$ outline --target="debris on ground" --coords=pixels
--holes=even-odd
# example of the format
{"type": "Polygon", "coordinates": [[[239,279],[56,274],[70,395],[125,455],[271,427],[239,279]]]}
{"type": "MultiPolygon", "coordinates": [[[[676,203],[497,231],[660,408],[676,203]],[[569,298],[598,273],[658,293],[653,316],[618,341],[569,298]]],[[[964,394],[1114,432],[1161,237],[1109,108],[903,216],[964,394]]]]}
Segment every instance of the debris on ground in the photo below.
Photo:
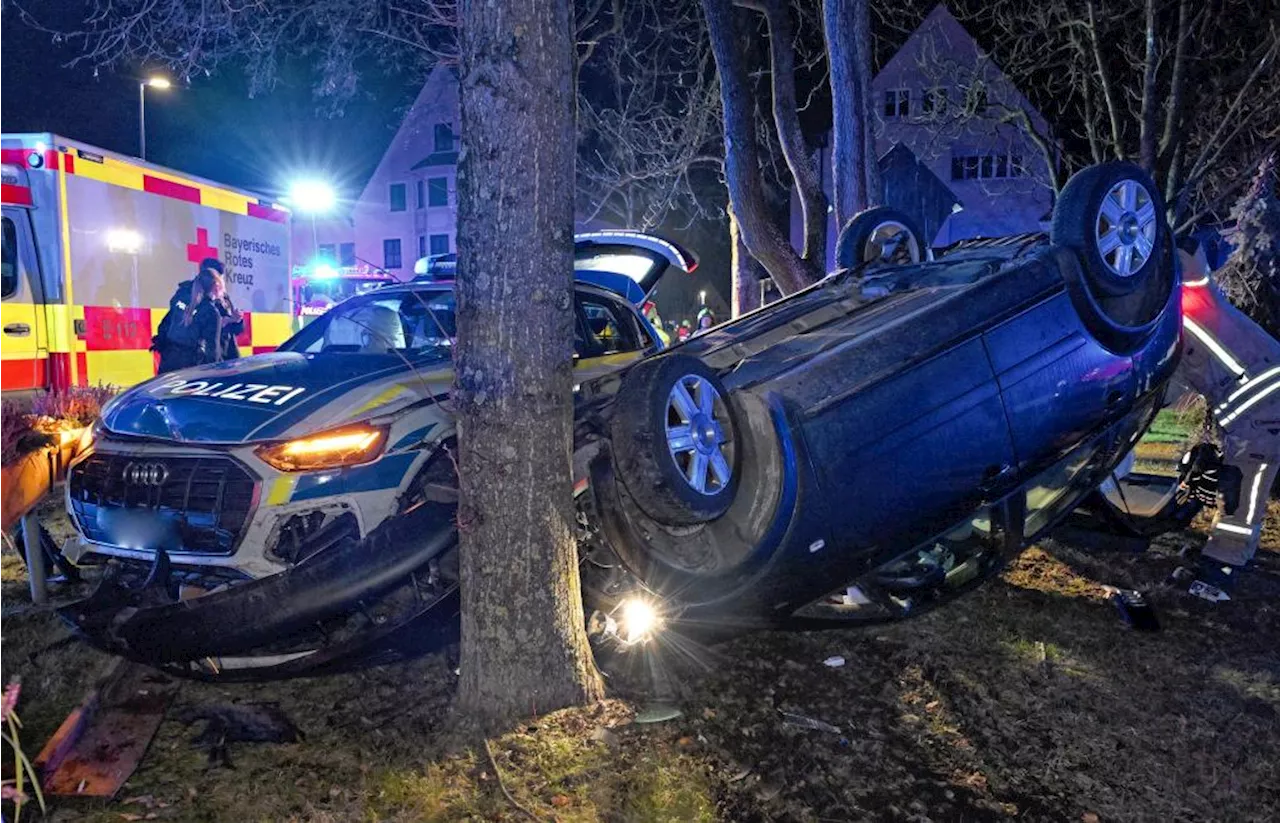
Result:
{"type": "Polygon", "coordinates": [[[78,707],[66,718],[38,755],[34,764],[42,771],[45,794],[52,795],[113,797],[138,767],[181,684],[177,681],[141,664],[115,659],[78,707]]]}
{"type": "Polygon", "coordinates": [[[779,709],[779,713],[782,717],[784,724],[798,728],[820,731],[841,735],[841,729],[828,723],[795,712],[791,712],[779,709]]]}
{"type": "Polygon", "coordinates": [[[208,765],[233,768],[229,746],[234,743],[297,743],[305,737],[277,703],[244,703],[240,704],[208,704],[184,706],[175,713],[175,719],[187,726],[203,721],[204,727],[191,743],[208,750],[208,765]]]}

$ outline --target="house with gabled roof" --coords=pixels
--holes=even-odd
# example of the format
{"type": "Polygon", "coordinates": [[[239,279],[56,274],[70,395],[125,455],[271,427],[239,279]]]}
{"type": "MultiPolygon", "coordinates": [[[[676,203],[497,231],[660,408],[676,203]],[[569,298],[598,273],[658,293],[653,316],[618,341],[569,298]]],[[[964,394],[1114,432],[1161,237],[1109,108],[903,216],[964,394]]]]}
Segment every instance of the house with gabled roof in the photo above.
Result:
{"type": "Polygon", "coordinates": [[[354,206],[355,255],[395,273],[411,278],[415,261],[424,256],[456,252],[456,178],[460,132],[459,85],[453,69],[439,65],[434,68],[354,206]]]}
{"type": "MultiPolygon", "coordinates": [[[[1052,206],[1051,163],[1028,133],[1026,125],[1042,136],[1050,133],[1043,117],[942,3],[937,5],[871,82],[871,107],[882,180],[881,201],[911,215],[935,247],[974,237],[993,237],[1044,229],[1052,206]]],[[[803,230],[798,201],[792,197],[791,234],[797,249],[802,244],[803,230]]],[[[830,135],[819,156],[826,190],[831,193],[830,135]]],[[[838,230],[832,216],[828,234],[828,265],[832,264],[838,230]]]]}
{"type": "Polygon", "coordinates": [[[459,149],[459,84],[453,69],[439,65],[433,69],[358,198],[351,204],[349,213],[320,220],[315,227],[305,218],[295,221],[293,245],[295,263],[306,264],[318,256],[339,265],[380,268],[406,279],[412,278],[415,261],[426,256],[456,252],[456,177],[459,149]]]}

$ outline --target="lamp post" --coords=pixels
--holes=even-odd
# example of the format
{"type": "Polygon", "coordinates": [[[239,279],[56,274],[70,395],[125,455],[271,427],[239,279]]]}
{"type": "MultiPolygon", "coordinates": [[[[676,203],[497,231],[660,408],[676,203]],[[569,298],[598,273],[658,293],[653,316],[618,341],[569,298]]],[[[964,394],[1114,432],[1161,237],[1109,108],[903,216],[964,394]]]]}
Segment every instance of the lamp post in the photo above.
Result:
{"type": "Polygon", "coordinates": [[[313,232],[313,255],[318,258],[318,238],[317,215],[330,213],[336,203],[336,193],[330,185],[322,181],[311,179],[295,181],[289,188],[289,205],[300,212],[310,215],[313,232]]]}
{"type": "Polygon", "coordinates": [[[139,127],[140,159],[146,160],[145,109],[145,91],[147,87],[163,90],[169,89],[172,85],[170,80],[162,76],[154,76],[139,82],[139,127]]]}

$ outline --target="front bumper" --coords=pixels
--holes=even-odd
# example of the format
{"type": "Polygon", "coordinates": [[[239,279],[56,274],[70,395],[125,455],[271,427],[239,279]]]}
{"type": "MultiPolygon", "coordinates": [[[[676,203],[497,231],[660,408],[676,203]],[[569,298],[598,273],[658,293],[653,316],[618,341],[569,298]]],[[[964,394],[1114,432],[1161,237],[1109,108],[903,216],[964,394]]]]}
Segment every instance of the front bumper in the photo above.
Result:
{"type": "Polygon", "coordinates": [[[162,548],[174,566],[228,569],[250,578],[263,578],[288,570],[298,559],[298,533],[314,531],[313,516],[327,522],[341,518],[354,519],[358,535],[363,537],[396,512],[401,491],[429,451],[400,452],[359,467],[307,473],[281,473],[257,458],[251,445],[228,447],[195,447],[179,444],[104,437],[71,467],[65,495],[66,508],[78,535],[63,548],[71,562],[113,558],[151,563],[162,548]]]}
{"type": "Polygon", "coordinates": [[[138,564],[113,564],[92,596],[60,609],[60,615],[91,644],[115,654],[189,676],[221,671],[223,658],[240,657],[242,670],[256,677],[314,674],[321,665],[332,671],[406,643],[419,652],[422,644],[445,643],[456,622],[456,591],[396,608],[394,621],[370,621],[366,629],[340,643],[306,645],[327,622],[373,610],[394,591],[419,588],[414,574],[457,543],[451,507],[428,503],[387,522],[363,539],[356,535],[350,521],[336,521],[312,537],[310,559],[283,572],[260,579],[231,584],[186,600],[180,588],[184,570],[173,566],[164,550],[156,553],[150,568],[139,574],[138,564]],[[389,630],[407,625],[417,628],[395,637],[389,630]]]}

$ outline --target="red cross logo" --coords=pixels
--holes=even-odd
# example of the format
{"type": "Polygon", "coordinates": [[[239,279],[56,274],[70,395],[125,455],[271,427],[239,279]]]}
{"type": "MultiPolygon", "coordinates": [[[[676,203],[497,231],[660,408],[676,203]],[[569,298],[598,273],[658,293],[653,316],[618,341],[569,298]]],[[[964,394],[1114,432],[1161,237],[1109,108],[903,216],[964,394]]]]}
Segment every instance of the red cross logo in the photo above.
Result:
{"type": "Polygon", "coordinates": [[[203,228],[198,228],[196,232],[197,241],[193,244],[187,244],[187,258],[189,262],[198,264],[206,258],[212,257],[216,258],[218,254],[218,247],[209,245],[208,234],[208,230],[203,228]]]}

